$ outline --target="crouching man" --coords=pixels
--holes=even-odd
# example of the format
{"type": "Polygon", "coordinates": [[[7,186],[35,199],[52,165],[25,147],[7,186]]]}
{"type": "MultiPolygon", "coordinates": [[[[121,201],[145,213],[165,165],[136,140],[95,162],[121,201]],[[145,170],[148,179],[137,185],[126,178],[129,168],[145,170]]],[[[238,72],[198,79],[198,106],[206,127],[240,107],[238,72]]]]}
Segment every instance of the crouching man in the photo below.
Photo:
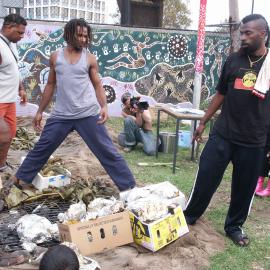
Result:
{"type": "Polygon", "coordinates": [[[152,120],[151,115],[146,102],[140,102],[138,98],[132,98],[130,93],[127,92],[122,95],[121,100],[123,105],[122,114],[124,118],[124,132],[119,135],[118,140],[120,145],[124,147],[124,152],[130,152],[139,142],[143,144],[143,151],[148,155],[154,155],[156,146],[155,139],[152,132],[152,120]]]}

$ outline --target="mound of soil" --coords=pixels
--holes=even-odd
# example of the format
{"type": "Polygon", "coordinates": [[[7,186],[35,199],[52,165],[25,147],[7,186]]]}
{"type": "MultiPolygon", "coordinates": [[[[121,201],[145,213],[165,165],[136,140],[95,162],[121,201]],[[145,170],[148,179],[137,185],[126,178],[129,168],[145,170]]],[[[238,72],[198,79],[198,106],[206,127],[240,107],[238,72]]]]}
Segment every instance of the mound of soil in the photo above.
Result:
{"type": "MultiPolygon", "coordinates": [[[[190,233],[170,244],[157,252],[153,253],[145,249],[134,244],[117,248],[92,256],[101,266],[102,270],[121,269],[129,270],[164,269],[172,270],[177,269],[187,270],[204,269],[209,266],[209,257],[220,251],[224,250],[224,239],[222,235],[218,234],[206,220],[200,219],[195,226],[190,226],[190,233]]],[[[67,169],[71,171],[73,178],[80,177],[94,179],[99,179],[113,184],[110,178],[102,167],[97,159],[88,148],[76,132],[72,132],[58,149],[54,155],[62,158],[66,165],[67,169]]],[[[15,166],[14,172],[19,165],[21,156],[26,155],[25,151],[10,150],[8,161],[15,166]]],[[[19,126],[31,127],[31,119],[26,118],[18,121],[19,126]]],[[[109,130],[114,142],[116,142],[116,134],[109,130]]],[[[25,269],[22,265],[20,269],[25,269]]],[[[36,269],[29,267],[27,269],[36,269]]],[[[13,267],[12,269],[18,269],[13,267]]]]}

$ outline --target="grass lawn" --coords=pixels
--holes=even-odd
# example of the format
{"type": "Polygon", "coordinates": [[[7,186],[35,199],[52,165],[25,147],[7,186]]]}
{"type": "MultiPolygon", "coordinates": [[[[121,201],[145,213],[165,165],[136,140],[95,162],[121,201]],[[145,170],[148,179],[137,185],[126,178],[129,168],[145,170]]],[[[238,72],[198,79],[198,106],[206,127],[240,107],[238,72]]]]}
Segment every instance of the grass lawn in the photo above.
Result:
{"type": "MultiPolygon", "coordinates": [[[[240,248],[235,246],[231,241],[226,239],[226,247],[225,251],[211,258],[211,265],[210,269],[217,270],[243,270],[254,269],[259,270],[270,270],[270,197],[262,199],[255,197],[250,215],[247,220],[244,227],[245,232],[250,236],[251,240],[250,246],[246,248],[240,248]]],[[[160,166],[156,167],[141,167],[136,164],[139,162],[172,162],[172,154],[167,154],[159,153],[159,158],[151,157],[147,156],[143,153],[142,148],[138,146],[135,150],[128,154],[124,153],[123,154],[131,169],[136,179],[142,183],[156,183],[164,181],[169,181],[177,186],[183,192],[188,196],[193,184],[197,170],[198,164],[190,160],[190,150],[179,148],[177,159],[177,169],[175,174],[172,173],[172,168],[160,166]]],[[[224,236],[223,226],[227,211],[230,195],[231,166],[229,166],[224,176],[222,183],[212,201],[205,214],[206,218],[210,220],[216,230],[224,236]]],[[[118,132],[122,129],[122,118],[111,118],[108,122],[107,126],[118,132]]],[[[170,131],[174,131],[175,127],[174,120],[169,118],[166,122],[162,122],[162,130],[170,131]]],[[[187,129],[186,126],[181,128],[187,129]]]]}

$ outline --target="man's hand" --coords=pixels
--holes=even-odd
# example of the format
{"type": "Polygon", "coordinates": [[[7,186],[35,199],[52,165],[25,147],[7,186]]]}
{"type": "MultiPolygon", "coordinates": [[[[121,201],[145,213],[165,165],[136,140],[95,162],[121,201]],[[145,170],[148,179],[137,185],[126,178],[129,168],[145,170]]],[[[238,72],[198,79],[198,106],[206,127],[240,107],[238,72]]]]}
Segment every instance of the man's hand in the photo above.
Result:
{"type": "Polygon", "coordinates": [[[205,128],[205,127],[204,123],[200,123],[196,130],[195,131],[193,135],[192,142],[192,144],[195,140],[199,143],[203,142],[202,141],[202,135],[205,128]]]}
{"type": "Polygon", "coordinates": [[[270,152],[269,150],[266,156],[268,160],[268,163],[270,163],[270,152]]]}
{"type": "Polygon", "coordinates": [[[20,89],[19,92],[20,100],[20,104],[25,104],[27,101],[27,95],[25,90],[24,89],[20,89]]]}
{"type": "Polygon", "coordinates": [[[137,107],[131,107],[130,110],[131,113],[136,114],[139,112],[137,107]]]}
{"type": "Polygon", "coordinates": [[[108,111],[107,106],[103,107],[102,107],[100,111],[100,117],[98,121],[96,122],[99,124],[103,124],[107,121],[109,117],[108,116],[108,111]]]}
{"type": "Polygon", "coordinates": [[[136,105],[134,107],[130,108],[130,111],[133,113],[142,115],[144,111],[143,109],[139,109],[136,105]]]}
{"type": "Polygon", "coordinates": [[[36,115],[33,121],[33,124],[36,131],[40,132],[42,128],[41,123],[42,117],[42,113],[38,111],[36,114],[36,115]]]}

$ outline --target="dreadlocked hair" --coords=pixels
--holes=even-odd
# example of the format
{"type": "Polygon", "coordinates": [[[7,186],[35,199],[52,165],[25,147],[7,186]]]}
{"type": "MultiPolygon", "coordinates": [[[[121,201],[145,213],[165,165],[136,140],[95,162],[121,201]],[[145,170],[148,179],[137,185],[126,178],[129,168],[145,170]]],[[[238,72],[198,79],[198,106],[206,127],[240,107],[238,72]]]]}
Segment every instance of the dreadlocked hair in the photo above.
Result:
{"type": "Polygon", "coordinates": [[[90,45],[91,41],[91,30],[90,26],[84,19],[80,18],[81,19],[73,19],[71,20],[65,25],[64,30],[64,40],[68,43],[66,44],[74,45],[78,42],[77,41],[75,36],[77,32],[78,27],[84,28],[83,27],[87,28],[88,36],[87,47],[90,45]]]}
{"type": "Polygon", "coordinates": [[[241,22],[245,24],[246,23],[251,22],[249,21],[262,20],[264,21],[264,26],[266,33],[266,38],[265,43],[266,47],[269,47],[269,41],[270,35],[269,26],[266,20],[262,15],[258,14],[253,14],[249,15],[243,18],[241,22]]]}

